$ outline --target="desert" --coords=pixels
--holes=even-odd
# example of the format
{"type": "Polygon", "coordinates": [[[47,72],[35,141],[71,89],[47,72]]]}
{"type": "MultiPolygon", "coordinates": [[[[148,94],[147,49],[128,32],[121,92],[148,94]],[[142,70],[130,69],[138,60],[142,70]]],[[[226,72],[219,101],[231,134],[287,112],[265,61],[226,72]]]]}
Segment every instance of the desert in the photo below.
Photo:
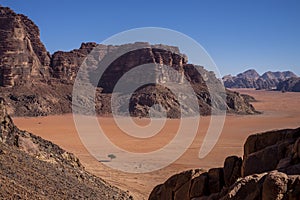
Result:
{"type": "MultiPolygon", "coordinates": [[[[214,167],[222,166],[225,158],[230,155],[242,156],[243,152],[243,144],[249,135],[276,129],[295,128],[299,126],[300,112],[299,103],[300,93],[292,92],[283,93],[278,91],[269,91],[249,89],[237,89],[239,92],[253,96],[256,100],[253,104],[257,110],[262,112],[262,114],[254,115],[227,115],[222,133],[215,147],[209,155],[203,159],[198,159],[198,153],[203,139],[203,135],[209,124],[209,116],[202,117],[197,135],[193,143],[182,157],[166,168],[152,173],[144,174],[130,174],[110,169],[91,156],[81,142],[77,133],[72,116],[72,114],[42,117],[20,117],[13,117],[14,121],[19,128],[27,130],[55,143],[78,156],[88,171],[106,180],[110,183],[119,187],[130,191],[137,198],[147,199],[154,186],[165,181],[169,177],[173,174],[189,169],[195,169],[199,168],[205,170],[214,167]]],[[[122,133],[115,124],[113,118],[108,116],[98,118],[102,126],[107,129],[108,137],[120,146],[127,147],[131,151],[143,151],[156,149],[161,146],[161,142],[171,138],[170,133],[174,133],[179,124],[177,119],[170,119],[159,138],[150,143],[143,143],[140,145],[142,141],[122,138],[122,133]]],[[[149,119],[136,119],[139,124],[143,125],[147,124],[149,119]]]]}
{"type": "Polygon", "coordinates": [[[291,0],[284,2],[222,2],[196,1],[183,4],[175,1],[127,2],[75,2],[59,1],[43,2],[36,0],[29,2],[2,0],[0,7],[0,199],[34,199],[162,200],[300,200],[300,102],[299,40],[299,3],[291,0]]]}

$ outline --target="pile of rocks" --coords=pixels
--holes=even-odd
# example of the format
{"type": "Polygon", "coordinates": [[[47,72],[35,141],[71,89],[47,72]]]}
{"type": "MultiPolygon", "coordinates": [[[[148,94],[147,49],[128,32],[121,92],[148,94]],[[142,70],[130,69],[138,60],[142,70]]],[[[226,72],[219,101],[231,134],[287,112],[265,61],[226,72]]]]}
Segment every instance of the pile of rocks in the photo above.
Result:
{"type": "Polygon", "coordinates": [[[164,183],[155,187],[151,193],[149,199],[154,200],[213,200],[242,199],[255,200],[253,199],[274,200],[286,199],[293,200],[300,199],[300,128],[296,129],[292,129],[273,131],[249,136],[244,146],[244,154],[243,159],[236,156],[231,156],[225,159],[224,168],[214,168],[201,173],[201,170],[191,170],[173,176],[164,183]]]}

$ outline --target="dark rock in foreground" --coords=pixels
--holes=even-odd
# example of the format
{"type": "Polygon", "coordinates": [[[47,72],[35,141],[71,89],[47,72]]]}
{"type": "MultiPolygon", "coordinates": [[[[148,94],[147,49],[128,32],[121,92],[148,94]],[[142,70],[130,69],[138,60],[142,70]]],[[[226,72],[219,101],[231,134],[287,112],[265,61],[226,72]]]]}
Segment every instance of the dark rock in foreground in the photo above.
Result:
{"type": "Polygon", "coordinates": [[[290,129],[274,131],[249,136],[244,146],[244,159],[233,156],[226,158],[223,168],[212,168],[208,172],[200,173],[200,170],[191,170],[172,176],[164,183],[155,187],[150,195],[149,200],[232,200],[296,200],[300,199],[300,128],[296,129],[290,129]]]}
{"type": "Polygon", "coordinates": [[[110,185],[101,179],[87,172],[81,164],[78,158],[62,149],[58,146],[48,141],[25,131],[22,131],[17,128],[10,117],[7,113],[3,99],[1,97],[0,102],[0,191],[0,199],[98,199],[132,199],[127,193],[117,188],[110,185]]]}

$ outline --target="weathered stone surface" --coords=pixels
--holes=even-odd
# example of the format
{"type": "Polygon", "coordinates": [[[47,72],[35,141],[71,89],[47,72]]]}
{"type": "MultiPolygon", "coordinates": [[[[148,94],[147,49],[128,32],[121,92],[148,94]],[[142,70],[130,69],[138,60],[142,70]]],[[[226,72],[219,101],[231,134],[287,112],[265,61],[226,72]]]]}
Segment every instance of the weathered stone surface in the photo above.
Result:
{"type": "Polygon", "coordinates": [[[190,198],[192,199],[198,197],[204,196],[209,194],[208,181],[208,173],[206,172],[207,173],[202,173],[201,175],[197,177],[192,180],[192,183],[190,191],[190,198]]]}
{"type": "Polygon", "coordinates": [[[9,87],[20,84],[24,84],[36,80],[49,78],[49,70],[50,56],[49,54],[40,40],[39,29],[30,19],[25,16],[20,14],[16,14],[8,8],[0,6],[0,80],[0,86],[9,87]]]}
{"type": "Polygon", "coordinates": [[[280,172],[274,171],[272,171],[267,175],[263,184],[262,197],[263,200],[278,200],[285,199],[287,191],[288,177],[286,174],[280,172]]]}
{"type": "Polygon", "coordinates": [[[217,193],[219,193],[223,187],[224,185],[224,175],[223,168],[213,168],[208,171],[208,186],[210,194],[217,193]]]}
{"type": "Polygon", "coordinates": [[[293,176],[289,176],[288,184],[288,188],[287,191],[288,189],[287,195],[289,200],[296,200],[300,199],[300,175],[295,175],[293,176]]]}
{"type": "Polygon", "coordinates": [[[300,136],[300,129],[289,129],[285,130],[277,131],[272,131],[260,134],[253,135],[249,136],[244,146],[244,157],[243,162],[242,175],[245,176],[256,173],[260,173],[270,171],[276,169],[282,171],[287,170],[292,171],[296,171],[291,169],[292,165],[291,161],[292,153],[292,146],[300,136]]]}
{"type": "Polygon", "coordinates": [[[239,180],[234,184],[231,186],[228,192],[225,196],[220,199],[225,200],[252,200],[261,199],[261,193],[263,184],[266,174],[266,173],[261,174],[248,176],[239,180]]]}
{"type": "Polygon", "coordinates": [[[241,177],[242,159],[236,156],[230,156],[225,159],[224,166],[224,180],[225,186],[229,187],[231,185],[239,178],[241,177]]]}
{"type": "Polygon", "coordinates": [[[250,103],[249,97],[247,96],[241,95],[240,93],[234,92],[227,90],[226,92],[227,110],[232,113],[236,113],[241,114],[245,113],[252,114],[258,114],[259,112],[255,110],[255,109],[250,103]]]}
{"type": "MultiPolygon", "coordinates": [[[[224,163],[224,168],[214,168],[192,179],[190,186],[190,200],[241,200],[276,200],[283,199],[296,200],[300,199],[300,161],[299,157],[300,133],[300,128],[296,129],[290,129],[273,131],[249,136],[244,146],[244,160],[235,156],[227,157],[224,163]],[[243,167],[243,173],[241,173],[241,167],[243,167]]],[[[166,196],[165,190],[161,189],[158,197],[156,192],[152,192],[150,197],[165,200],[174,199],[171,192],[166,196]]],[[[169,192],[174,190],[175,184],[169,185],[169,192]]],[[[185,191],[182,197],[179,193],[176,195],[187,199],[185,191]]],[[[165,183],[159,186],[159,188],[165,188],[165,183]]],[[[176,176],[172,176],[169,180],[174,180],[176,176]]],[[[185,185],[184,190],[187,191],[187,185],[185,185]]]]}
{"type": "Polygon", "coordinates": [[[86,57],[97,45],[96,43],[82,43],[80,48],[79,49],[75,49],[69,52],[67,52],[59,51],[54,53],[51,58],[51,64],[50,64],[52,71],[52,76],[59,79],[73,82],[80,67],[83,61],[86,57]]]}
{"type": "Polygon", "coordinates": [[[190,198],[190,189],[192,184],[192,180],[197,177],[199,176],[201,171],[198,169],[196,170],[191,170],[183,172],[179,174],[177,174],[171,177],[163,184],[156,186],[149,196],[149,200],[161,200],[165,199],[182,200],[189,200],[190,198]]]}
{"type": "MultiPolygon", "coordinates": [[[[137,116],[141,117],[150,116],[150,114],[154,117],[162,117],[164,116],[160,116],[162,112],[156,112],[155,114],[155,110],[152,110],[152,113],[150,113],[150,109],[155,105],[162,105],[163,108],[166,112],[166,116],[169,118],[180,118],[181,114],[181,111],[180,104],[175,95],[171,90],[162,86],[158,85],[149,85],[146,87],[144,87],[134,92],[132,96],[131,97],[129,105],[129,111],[132,116],[137,116]]],[[[156,109],[159,111],[161,110],[156,109]]]]}

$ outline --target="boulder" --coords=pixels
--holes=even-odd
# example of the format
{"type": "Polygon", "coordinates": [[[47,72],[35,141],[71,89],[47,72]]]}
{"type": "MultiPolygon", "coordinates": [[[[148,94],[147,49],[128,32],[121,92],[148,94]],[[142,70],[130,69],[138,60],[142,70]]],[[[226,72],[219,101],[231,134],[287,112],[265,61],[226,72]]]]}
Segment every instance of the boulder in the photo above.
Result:
{"type": "Polygon", "coordinates": [[[286,198],[287,193],[288,177],[286,174],[276,171],[272,171],[267,175],[263,184],[262,196],[262,200],[281,200],[286,198]]]}
{"type": "Polygon", "coordinates": [[[223,168],[213,168],[208,171],[208,187],[210,194],[217,193],[219,193],[223,187],[224,185],[224,175],[223,168]]]}
{"type": "Polygon", "coordinates": [[[242,160],[240,157],[234,156],[230,156],[225,159],[223,171],[224,171],[224,182],[226,187],[228,187],[232,185],[237,179],[241,177],[242,160]]]}
{"type": "Polygon", "coordinates": [[[226,195],[219,199],[224,200],[250,200],[261,199],[261,193],[263,184],[266,174],[267,173],[263,173],[261,174],[257,174],[245,177],[237,181],[230,187],[226,195]]]}

